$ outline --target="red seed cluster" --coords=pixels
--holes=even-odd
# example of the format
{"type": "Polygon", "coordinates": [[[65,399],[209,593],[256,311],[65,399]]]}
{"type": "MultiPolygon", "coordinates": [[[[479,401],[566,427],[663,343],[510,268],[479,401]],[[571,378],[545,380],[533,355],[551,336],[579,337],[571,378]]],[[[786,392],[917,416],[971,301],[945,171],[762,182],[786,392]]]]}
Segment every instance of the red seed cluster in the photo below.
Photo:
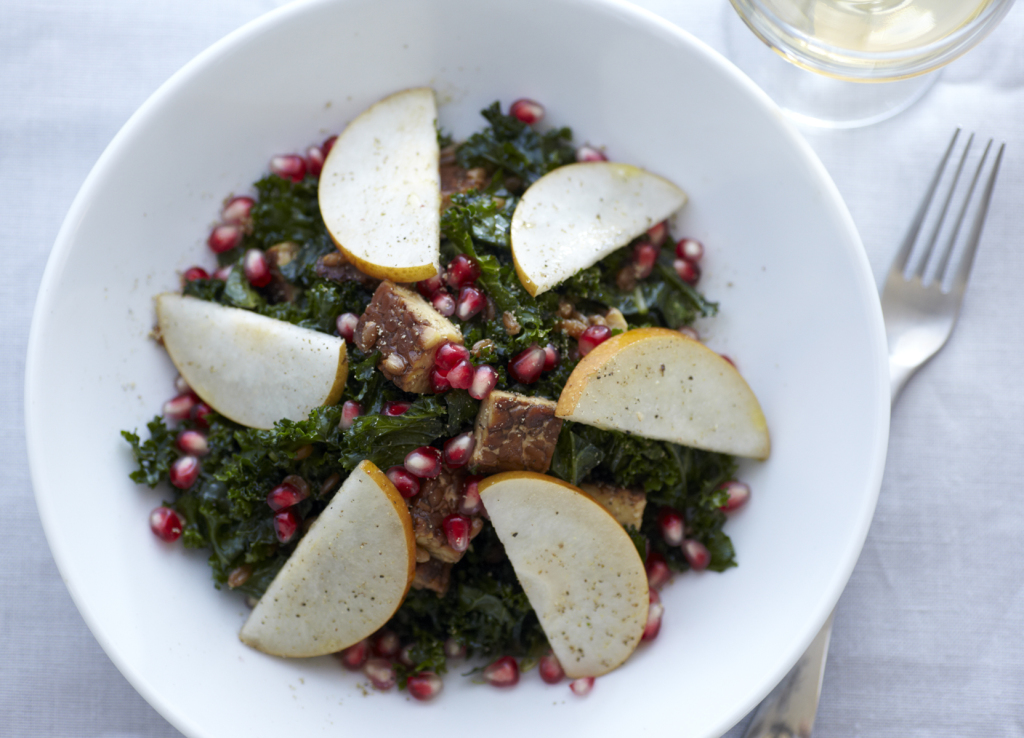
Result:
{"type": "Polygon", "coordinates": [[[565,677],[564,671],[557,657],[553,653],[549,653],[539,659],[539,672],[542,679],[545,683],[552,684],[556,684],[562,681],[565,677]]]}
{"type": "Polygon", "coordinates": [[[600,162],[607,161],[607,156],[599,149],[589,145],[582,145],[575,151],[576,162],[600,162]]]}
{"type": "Polygon", "coordinates": [[[298,515],[293,510],[289,508],[276,513],[273,519],[273,524],[277,540],[283,544],[290,542],[294,537],[300,525],[301,521],[298,515]]]}
{"type": "Polygon", "coordinates": [[[502,687],[508,687],[515,686],[519,681],[519,671],[518,664],[514,658],[510,656],[504,656],[493,662],[484,668],[482,676],[485,681],[493,686],[502,687]]]}
{"type": "Polygon", "coordinates": [[[654,640],[660,632],[661,622],[664,611],[664,607],[661,603],[657,589],[651,588],[649,591],[649,609],[647,619],[641,640],[646,641],[654,640]]]}
{"type": "Polygon", "coordinates": [[[545,111],[544,107],[539,103],[531,99],[523,98],[517,100],[511,104],[509,111],[510,115],[529,125],[533,125],[537,123],[544,117],[545,111]]]}
{"type": "Polygon", "coordinates": [[[578,340],[578,347],[581,355],[585,356],[602,343],[612,337],[611,329],[604,325],[592,325],[583,331],[578,340]]]}
{"type": "MultiPolygon", "coordinates": [[[[514,382],[525,384],[533,384],[539,380],[549,360],[549,356],[547,350],[534,344],[514,356],[508,364],[508,370],[509,378],[514,382]]],[[[556,360],[557,366],[557,357],[550,357],[556,360]]]]}
{"type": "Polygon", "coordinates": [[[677,257],[672,264],[681,280],[691,285],[695,285],[700,280],[701,272],[699,264],[704,254],[704,247],[701,242],[691,238],[684,238],[676,243],[675,252],[677,257]]]}
{"type": "Polygon", "coordinates": [[[161,539],[168,542],[173,542],[180,538],[184,528],[184,520],[175,510],[162,506],[154,509],[150,514],[149,521],[152,532],[161,539]]]}
{"type": "Polygon", "coordinates": [[[493,390],[497,382],[497,375],[493,368],[487,365],[476,367],[471,363],[469,350],[462,345],[446,342],[437,350],[434,366],[431,373],[431,385],[436,394],[451,389],[459,389],[468,390],[475,399],[482,400],[493,390]]]}

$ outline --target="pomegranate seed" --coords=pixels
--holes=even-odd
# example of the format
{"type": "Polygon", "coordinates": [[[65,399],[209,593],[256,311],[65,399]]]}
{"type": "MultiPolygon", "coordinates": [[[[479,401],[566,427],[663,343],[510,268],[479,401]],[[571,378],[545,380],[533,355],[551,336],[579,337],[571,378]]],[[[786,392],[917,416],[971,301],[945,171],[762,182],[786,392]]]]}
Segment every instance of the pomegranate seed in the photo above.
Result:
{"type": "Polygon", "coordinates": [[[450,385],[445,375],[436,368],[432,370],[430,378],[432,390],[436,393],[441,393],[451,388],[450,385]]]}
{"type": "Polygon", "coordinates": [[[483,293],[477,288],[470,286],[462,286],[456,308],[456,315],[460,321],[467,321],[482,311],[486,305],[486,300],[483,293]]]}
{"type": "Polygon", "coordinates": [[[209,422],[207,418],[214,412],[210,406],[203,402],[198,402],[193,407],[188,416],[199,426],[205,428],[209,427],[209,422]]]}
{"type": "Polygon", "coordinates": [[[206,456],[209,452],[209,447],[206,436],[202,432],[194,430],[185,430],[178,434],[176,441],[176,445],[183,453],[198,457],[206,456]]]}
{"type": "Polygon", "coordinates": [[[656,638],[660,631],[662,617],[664,612],[664,607],[660,601],[660,597],[655,589],[650,589],[650,601],[647,621],[642,636],[642,641],[650,641],[656,638]]]}
{"type": "Polygon", "coordinates": [[[637,266],[637,277],[644,278],[651,274],[659,254],[659,249],[651,243],[641,242],[634,247],[633,257],[634,261],[637,266]]]}
{"type": "Polygon", "coordinates": [[[509,114],[526,124],[532,125],[538,122],[543,118],[545,111],[543,106],[534,100],[525,98],[517,100],[510,105],[509,114]]]}
{"type": "Polygon", "coordinates": [[[384,404],[382,411],[384,415],[393,417],[402,415],[408,411],[411,407],[411,403],[403,401],[389,401],[384,404]]]}
{"type": "Polygon", "coordinates": [[[391,630],[381,630],[374,638],[372,645],[374,653],[378,656],[389,659],[393,658],[398,655],[401,649],[401,644],[399,636],[391,630]]]}
{"type": "Polygon", "coordinates": [[[606,326],[600,325],[593,325],[584,330],[578,340],[578,345],[580,354],[585,356],[602,343],[611,338],[611,329],[606,326]]]}
{"type": "Polygon", "coordinates": [[[306,173],[306,163],[299,155],[279,155],[271,158],[270,163],[270,168],[271,172],[283,178],[297,183],[303,179],[306,173]]]}
{"type": "Polygon", "coordinates": [[[284,510],[291,507],[305,499],[309,495],[291,484],[283,483],[273,489],[267,496],[266,501],[273,511],[277,511],[284,510]]]}
{"type": "Polygon", "coordinates": [[[236,224],[222,224],[213,228],[207,241],[209,248],[215,253],[222,253],[230,250],[238,246],[241,242],[243,234],[242,229],[236,224]]]}
{"type": "Polygon", "coordinates": [[[656,552],[652,552],[647,556],[646,569],[650,588],[659,589],[671,579],[672,572],[667,563],[662,555],[656,552]]]}
{"type": "Polygon", "coordinates": [[[195,266],[186,270],[183,275],[184,282],[190,282],[201,279],[209,279],[210,277],[208,272],[200,267],[195,266]]]}
{"type": "Polygon", "coordinates": [[[729,356],[725,354],[719,354],[722,359],[723,359],[735,368],[736,368],[736,364],[734,360],[729,356]]]}
{"type": "Polygon", "coordinates": [[[192,390],[183,376],[179,374],[176,378],[174,384],[176,390],[180,393],[187,393],[192,394],[192,390]]]}
{"type": "Polygon", "coordinates": [[[750,487],[745,483],[735,480],[731,480],[722,485],[722,489],[726,491],[728,495],[728,502],[719,509],[728,512],[737,509],[745,504],[749,500],[750,494],[750,487]]]}
{"type": "Polygon", "coordinates": [[[278,541],[283,544],[288,543],[295,535],[301,522],[297,514],[292,509],[285,509],[275,514],[273,520],[274,530],[278,541]]]}
{"type": "MultiPolygon", "coordinates": [[[[300,492],[303,498],[309,497],[310,489],[309,485],[303,477],[296,475],[288,475],[282,480],[281,484],[286,485],[290,485],[300,492]]],[[[295,452],[295,459],[300,459],[300,451],[295,452]]],[[[312,445],[302,447],[312,449],[312,445]]]]}
{"type": "Polygon", "coordinates": [[[418,479],[403,467],[399,466],[393,466],[386,472],[386,476],[394,485],[403,498],[410,499],[420,492],[420,484],[418,479]]]}
{"type": "Polygon", "coordinates": [[[475,374],[474,368],[470,362],[463,360],[446,373],[446,378],[451,387],[455,389],[463,389],[468,390],[472,385],[475,374]]]}
{"type": "Polygon", "coordinates": [[[516,660],[510,656],[506,656],[498,659],[484,668],[482,675],[483,679],[493,686],[502,687],[510,687],[516,685],[519,681],[519,669],[516,660]]]}
{"type": "Polygon", "coordinates": [[[465,516],[456,514],[447,516],[443,521],[443,525],[449,546],[456,552],[463,552],[468,549],[470,537],[471,521],[465,516]]]}
{"type": "Polygon", "coordinates": [[[682,259],[677,259],[673,261],[673,266],[680,279],[688,284],[693,285],[699,281],[700,275],[700,269],[696,264],[682,259]]]}
{"type": "Polygon", "coordinates": [[[408,644],[401,649],[396,659],[399,663],[408,668],[413,668],[416,664],[412,656],[413,644],[408,644]]]}
{"type": "Polygon", "coordinates": [[[580,146],[576,151],[576,162],[596,162],[607,161],[607,156],[600,150],[589,145],[580,146]]]}
{"type": "Polygon", "coordinates": [[[328,138],[321,144],[320,148],[325,159],[329,154],[333,146],[337,139],[337,135],[333,135],[328,138]]]}
{"type": "Polygon", "coordinates": [[[698,262],[703,258],[704,252],[704,248],[701,242],[691,238],[684,238],[677,242],[675,251],[678,257],[689,262],[694,263],[698,262]]]}
{"type": "Polygon", "coordinates": [[[222,281],[226,281],[230,275],[233,270],[233,265],[227,265],[218,269],[213,273],[212,278],[222,281]]]}
{"type": "Polygon", "coordinates": [[[229,200],[224,206],[221,212],[221,217],[224,223],[231,224],[243,224],[249,220],[251,215],[251,211],[255,203],[253,198],[245,196],[238,196],[229,200]]]}
{"type": "Polygon", "coordinates": [[[479,492],[479,483],[484,477],[477,475],[467,476],[464,482],[462,496],[459,503],[459,512],[464,515],[469,516],[477,515],[482,511],[483,507],[479,492]]]}
{"type": "Polygon", "coordinates": [[[438,274],[425,280],[422,280],[416,283],[417,289],[424,298],[429,299],[444,288],[444,283],[441,275],[438,274]]]}
{"type": "Polygon", "coordinates": [[[443,452],[444,462],[450,467],[460,467],[465,465],[469,460],[475,446],[475,439],[473,433],[469,432],[465,432],[450,439],[444,443],[443,452]]]}
{"type": "Polygon", "coordinates": [[[593,688],[595,681],[595,677],[584,677],[573,680],[570,684],[570,689],[578,696],[586,696],[593,688]]]}
{"type": "Polygon", "coordinates": [[[358,315],[348,312],[338,316],[336,320],[336,330],[340,336],[350,343],[354,342],[355,331],[360,319],[358,315]]]}
{"type": "Polygon", "coordinates": [[[552,684],[556,684],[562,681],[565,676],[564,671],[558,659],[552,652],[540,658],[539,664],[539,672],[542,679],[545,683],[552,684]]]}
{"type": "Polygon", "coordinates": [[[556,368],[560,362],[560,353],[556,347],[552,344],[548,344],[544,350],[545,357],[543,369],[544,372],[549,372],[556,368]]]}
{"type": "Polygon", "coordinates": [[[458,659],[464,658],[467,653],[467,647],[462,643],[453,637],[449,637],[443,645],[444,653],[447,658],[458,659]]]}
{"type": "Polygon", "coordinates": [[[192,486],[198,477],[200,470],[200,461],[194,456],[187,455],[179,457],[170,467],[169,472],[169,479],[172,485],[180,489],[187,489],[192,486]]]}
{"type": "Polygon", "coordinates": [[[305,158],[307,163],[309,173],[315,177],[319,177],[325,160],[325,156],[322,150],[316,146],[312,146],[307,149],[305,158]]]}
{"type": "Polygon", "coordinates": [[[677,330],[682,334],[693,340],[698,341],[701,339],[697,330],[690,326],[682,326],[677,330]]]}
{"type": "Polygon", "coordinates": [[[387,659],[383,658],[371,658],[366,661],[363,667],[363,672],[369,679],[374,688],[383,691],[389,690],[395,686],[397,682],[397,674],[395,669],[387,659]]]}
{"type": "Polygon", "coordinates": [[[190,392],[186,392],[179,395],[164,403],[162,410],[164,417],[169,420],[181,420],[189,416],[195,406],[197,401],[195,395],[190,392]]]}
{"type": "Polygon", "coordinates": [[[667,221],[663,221],[649,228],[646,234],[650,242],[656,247],[660,248],[664,243],[668,235],[668,228],[667,221]]]}
{"type": "Polygon", "coordinates": [[[271,281],[272,275],[264,253],[257,249],[250,249],[245,253],[243,261],[243,267],[245,275],[250,284],[255,287],[260,288],[267,286],[271,281]]]}
{"type": "Polygon", "coordinates": [[[369,642],[365,639],[341,651],[339,658],[342,663],[347,669],[355,671],[360,669],[367,660],[370,651],[369,642]]]}
{"type": "Polygon", "coordinates": [[[407,688],[411,696],[420,701],[429,701],[436,697],[443,689],[443,683],[441,678],[436,673],[430,672],[422,672],[409,678],[407,682],[407,688]]]}
{"type": "Polygon", "coordinates": [[[470,285],[479,278],[481,271],[477,262],[470,257],[460,254],[455,257],[449,264],[444,276],[445,282],[454,289],[458,289],[466,285],[470,285]]]}
{"type": "Polygon", "coordinates": [[[435,367],[445,374],[461,362],[470,361],[470,351],[461,345],[446,341],[438,350],[435,356],[435,367]]]}
{"type": "Polygon", "coordinates": [[[351,428],[356,418],[362,415],[363,409],[360,403],[351,400],[345,402],[342,407],[342,415],[339,423],[339,427],[344,430],[351,428]]]}
{"type": "Polygon", "coordinates": [[[710,562],[711,556],[709,551],[704,544],[697,540],[693,539],[688,539],[683,541],[682,546],[682,551],[685,559],[692,569],[696,571],[701,571],[705,569],[710,562]]]}
{"type": "Polygon", "coordinates": [[[151,529],[154,534],[161,539],[168,542],[174,542],[181,536],[184,526],[184,519],[174,510],[163,505],[154,509],[151,513],[149,519],[151,529]]]}
{"type": "Polygon", "coordinates": [[[445,291],[439,291],[430,298],[431,304],[436,311],[444,317],[451,317],[456,314],[457,305],[453,297],[445,291]]]}
{"type": "Polygon", "coordinates": [[[472,384],[469,390],[470,396],[477,400],[484,400],[496,386],[498,378],[496,371],[489,365],[482,365],[476,369],[472,384]]]}
{"type": "Polygon", "coordinates": [[[405,458],[404,465],[407,471],[419,478],[434,478],[438,476],[441,470],[441,451],[429,446],[422,446],[410,452],[405,458]]]}
{"type": "Polygon", "coordinates": [[[513,357],[508,366],[509,377],[512,381],[527,384],[535,383],[539,379],[545,364],[546,357],[545,350],[533,345],[513,357]]]}
{"type": "Polygon", "coordinates": [[[678,546],[682,544],[684,537],[684,524],[683,517],[675,510],[668,508],[663,508],[659,511],[658,518],[658,522],[662,537],[666,544],[670,546],[678,546]]]}

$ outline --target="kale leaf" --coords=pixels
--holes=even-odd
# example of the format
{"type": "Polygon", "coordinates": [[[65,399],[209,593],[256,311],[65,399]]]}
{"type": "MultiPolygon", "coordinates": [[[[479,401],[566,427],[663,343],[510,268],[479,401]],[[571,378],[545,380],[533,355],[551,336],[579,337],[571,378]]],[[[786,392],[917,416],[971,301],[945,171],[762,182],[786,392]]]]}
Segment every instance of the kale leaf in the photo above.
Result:
{"type": "Polygon", "coordinates": [[[561,128],[541,133],[510,115],[502,114],[499,103],[495,102],[480,113],[491,125],[480,132],[470,136],[457,150],[457,162],[461,167],[468,168],[483,166],[491,171],[500,170],[520,178],[524,184],[528,185],[555,168],[575,161],[575,150],[572,144],[572,134],[570,128],[561,128]]]}

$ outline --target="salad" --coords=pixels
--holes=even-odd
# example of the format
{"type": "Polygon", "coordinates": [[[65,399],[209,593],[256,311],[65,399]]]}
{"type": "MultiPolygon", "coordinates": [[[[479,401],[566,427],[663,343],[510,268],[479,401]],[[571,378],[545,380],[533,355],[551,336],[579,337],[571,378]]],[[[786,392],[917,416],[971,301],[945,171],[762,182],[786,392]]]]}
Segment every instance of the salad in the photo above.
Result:
{"type": "MultiPolygon", "coordinates": [[[[472,672],[488,683],[508,687],[533,665],[548,683],[573,675],[532,599],[509,539],[484,503],[493,498],[497,514],[499,481],[511,484],[525,474],[554,481],[607,511],[642,563],[645,610],[636,639],[656,638],[663,610],[656,592],[677,572],[726,569],[736,565],[734,547],[723,529],[729,512],[746,502],[750,489],[737,480],[733,454],[641,434],[659,416],[632,409],[621,424],[585,407],[587,397],[607,392],[596,381],[627,345],[650,346],[657,340],[719,358],[699,345],[692,322],[719,309],[697,290],[704,247],[692,238],[675,239],[665,218],[564,278],[531,281],[527,256],[515,252],[515,212],[559,170],[606,160],[601,149],[574,145],[570,128],[539,128],[544,111],[535,101],[519,100],[505,113],[497,102],[481,112],[487,125],[460,143],[436,129],[440,191],[437,274],[411,280],[387,279],[358,255],[339,248],[322,181],[336,136],[300,155],[276,156],[252,194],[229,198],[208,240],[217,268],[192,267],[184,273],[181,296],[162,296],[159,334],[181,372],[176,394],[147,426],[148,438],[123,430],[137,463],[133,481],[168,490],[171,497],[150,516],[152,529],[161,539],[208,551],[215,586],[243,594],[255,608],[338,493],[378,468],[401,497],[414,542],[411,585],[384,624],[337,654],[346,668],[362,669],[376,688],[403,687],[420,700],[434,697],[452,660],[473,656],[488,663],[472,672]],[[339,342],[343,359],[309,407],[289,419],[267,392],[236,388],[221,403],[206,386],[189,386],[187,362],[177,348],[181,330],[164,317],[184,301],[205,316],[229,314],[236,327],[269,318],[282,337],[297,328],[322,336],[326,352],[339,342]],[[576,405],[563,407],[570,387],[576,405]]],[[[579,676],[571,685],[581,695],[593,685],[593,676],[579,676]]],[[[265,361],[258,352],[247,357],[251,366],[265,361]]],[[[272,369],[260,366],[259,388],[272,369]]]]}

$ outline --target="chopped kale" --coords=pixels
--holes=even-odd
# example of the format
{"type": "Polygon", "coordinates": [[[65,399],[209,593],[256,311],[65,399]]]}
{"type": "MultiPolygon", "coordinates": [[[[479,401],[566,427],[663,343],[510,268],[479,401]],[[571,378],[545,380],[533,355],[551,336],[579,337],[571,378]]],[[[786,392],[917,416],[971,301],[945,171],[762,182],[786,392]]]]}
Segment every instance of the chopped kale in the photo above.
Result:
{"type": "MultiPolygon", "coordinates": [[[[130,478],[151,487],[167,483],[170,466],[181,454],[175,439],[181,429],[203,429],[209,445],[198,479],[187,491],[169,487],[172,507],[184,517],[183,545],[208,550],[214,581],[256,598],[263,594],[298,542],[278,543],[266,495],[288,475],[301,475],[313,493],[294,508],[303,520],[319,514],[351,470],[367,457],[382,469],[398,464],[416,447],[439,443],[472,427],[480,404],[461,389],[428,396],[403,393],[377,369],[380,353],[365,354],[348,345],[349,373],[342,399],[360,403],[362,413],[347,430],[340,427],[342,404],[315,409],[305,421],[279,421],[272,430],[248,429],[214,413],[199,422],[187,419],[171,430],[160,416],[148,423],[149,439],[123,431],[138,464],[130,478]],[[384,403],[399,399],[412,404],[401,416],[383,414],[384,403]]],[[[566,306],[592,318],[616,307],[632,327],[653,325],[677,328],[718,309],[674,272],[671,239],[662,250],[653,275],[630,282],[619,278],[631,264],[632,243],[535,299],[519,283],[511,255],[510,223],[522,189],[552,169],[575,160],[569,128],[540,132],[501,111],[497,102],[482,112],[489,125],[456,148],[456,159],[462,167],[484,166],[493,176],[486,191],[456,194],[441,217],[443,261],[462,253],[476,260],[482,272],[477,283],[490,299],[489,309],[459,325],[476,364],[490,363],[499,375],[498,388],[556,399],[579,359],[575,341],[561,328],[566,306]],[[550,344],[559,352],[562,361],[533,385],[512,384],[505,368],[511,357],[530,346],[550,344]]],[[[184,284],[183,294],[254,312],[322,332],[334,333],[336,317],[345,312],[362,313],[373,295],[358,282],[333,282],[316,275],[316,260],[335,249],[320,214],[314,176],[297,183],[270,174],[255,184],[257,198],[240,247],[218,256],[221,265],[234,265],[228,280],[201,279],[184,284]],[[239,262],[246,248],[266,250],[285,242],[296,245],[274,275],[288,290],[251,287],[239,262]]],[[[678,547],[666,547],[656,525],[660,508],[672,507],[685,516],[688,536],[702,541],[711,553],[710,569],[718,571],[735,565],[734,549],[723,529],[725,494],[719,487],[735,473],[735,462],[728,456],[566,422],[559,437],[549,473],[576,485],[588,479],[645,491],[648,501],[640,530],[626,529],[640,554],[658,550],[677,571],[688,567],[678,547]]],[[[548,648],[544,633],[491,525],[487,522],[463,559],[454,566],[446,595],[413,589],[388,625],[410,646],[411,667],[398,666],[400,685],[418,671],[446,672],[443,642],[451,637],[478,656],[512,655],[534,660],[548,648]]],[[[439,144],[449,146],[451,140],[438,128],[439,144]]]]}
{"type": "Polygon", "coordinates": [[[560,166],[575,162],[575,150],[571,143],[572,135],[570,128],[562,128],[540,133],[511,115],[502,114],[499,103],[495,102],[481,113],[490,124],[488,128],[469,137],[457,150],[457,160],[460,166],[467,168],[481,166],[518,177],[527,186],[548,172],[560,166]]]}

